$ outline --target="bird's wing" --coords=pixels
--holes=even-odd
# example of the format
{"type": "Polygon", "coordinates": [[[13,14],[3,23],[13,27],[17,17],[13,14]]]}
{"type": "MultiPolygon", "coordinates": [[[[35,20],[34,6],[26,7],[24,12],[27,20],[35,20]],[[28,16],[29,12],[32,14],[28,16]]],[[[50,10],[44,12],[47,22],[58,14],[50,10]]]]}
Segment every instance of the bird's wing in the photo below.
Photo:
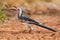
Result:
{"type": "Polygon", "coordinates": [[[40,22],[38,22],[33,19],[23,16],[23,20],[28,21],[29,24],[35,23],[38,24],[40,22]]]}
{"type": "Polygon", "coordinates": [[[24,17],[23,15],[23,19],[26,21],[29,21],[29,24],[33,24],[40,27],[50,30],[54,32],[56,32],[56,30],[49,27],[45,26],[34,20],[30,18],[24,17]]]}

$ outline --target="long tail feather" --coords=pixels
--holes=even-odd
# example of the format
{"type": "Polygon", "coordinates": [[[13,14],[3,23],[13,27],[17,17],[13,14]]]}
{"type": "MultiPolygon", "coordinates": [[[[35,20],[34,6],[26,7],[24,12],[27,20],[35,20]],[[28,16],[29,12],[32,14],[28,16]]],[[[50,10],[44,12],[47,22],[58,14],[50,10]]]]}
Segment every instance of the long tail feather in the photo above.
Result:
{"type": "Polygon", "coordinates": [[[36,24],[35,22],[35,25],[39,26],[46,29],[50,30],[54,32],[57,32],[57,30],[51,28],[43,25],[41,24],[36,24]]]}

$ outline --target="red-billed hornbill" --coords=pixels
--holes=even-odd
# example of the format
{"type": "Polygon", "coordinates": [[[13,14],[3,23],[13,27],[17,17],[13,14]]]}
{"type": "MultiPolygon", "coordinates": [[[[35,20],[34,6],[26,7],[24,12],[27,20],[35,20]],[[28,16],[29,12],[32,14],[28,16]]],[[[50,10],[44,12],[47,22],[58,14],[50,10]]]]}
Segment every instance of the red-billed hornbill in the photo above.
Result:
{"type": "MultiPolygon", "coordinates": [[[[58,32],[56,30],[49,27],[45,26],[38,22],[33,19],[29,18],[25,16],[24,17],[22,10],[23,12],[22,8],[21,8],[14,6],[12,10],[18,11],[17,12],[17,19],[21,21],[23,23],[31,24],[44,28],[50,30],[54,32],[58,32]]],[[[28,30],[27,29],[26,25],[24,28],[24,31],[28,30]]]]}

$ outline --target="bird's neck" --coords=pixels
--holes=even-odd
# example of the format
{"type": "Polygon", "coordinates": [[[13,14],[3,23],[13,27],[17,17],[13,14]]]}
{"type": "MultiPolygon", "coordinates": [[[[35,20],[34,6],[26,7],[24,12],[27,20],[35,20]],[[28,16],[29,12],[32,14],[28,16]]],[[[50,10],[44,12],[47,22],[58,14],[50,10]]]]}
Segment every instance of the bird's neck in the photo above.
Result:
{"type": "Polygon", "coordinates": [[[22,12],[23,14],[22,9],[21,9],[16,12],[18,12],[17,15],[18,20],[21,16],[22,18],[22,12]]]}
{"type": "Polygon", "coordinates": [[[22,15],[22,11],[18,11],[18,16],[21,17],[22,15]]]}
{"type": "Polygon", "coordinates": [[[21,7],[18,11],[18,16],[22,16],[22,10],[21,7]]]}

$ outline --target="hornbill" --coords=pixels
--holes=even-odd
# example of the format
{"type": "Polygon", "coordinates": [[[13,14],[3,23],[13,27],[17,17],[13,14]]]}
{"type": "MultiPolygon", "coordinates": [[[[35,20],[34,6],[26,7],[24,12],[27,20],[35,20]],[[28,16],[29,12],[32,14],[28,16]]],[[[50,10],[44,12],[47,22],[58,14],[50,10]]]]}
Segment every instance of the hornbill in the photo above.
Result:
{"type": "MultiPolygon", "coordinates": [[[[44,28],[54,32],[57,32],[57,30],[51,28],[43,25],[35,20],[31,18],[27,17],[23,15],[23,11],[22,8],[16,7],[18,6],[12,6],[14,7],[10,10],[15,10],[17,13],[17,19],[21,21],[23,23],[31,24],[44,28]]],[[[25,24],[24,31],[28,30],[27,29],[26,25],[25,24]]]]}

